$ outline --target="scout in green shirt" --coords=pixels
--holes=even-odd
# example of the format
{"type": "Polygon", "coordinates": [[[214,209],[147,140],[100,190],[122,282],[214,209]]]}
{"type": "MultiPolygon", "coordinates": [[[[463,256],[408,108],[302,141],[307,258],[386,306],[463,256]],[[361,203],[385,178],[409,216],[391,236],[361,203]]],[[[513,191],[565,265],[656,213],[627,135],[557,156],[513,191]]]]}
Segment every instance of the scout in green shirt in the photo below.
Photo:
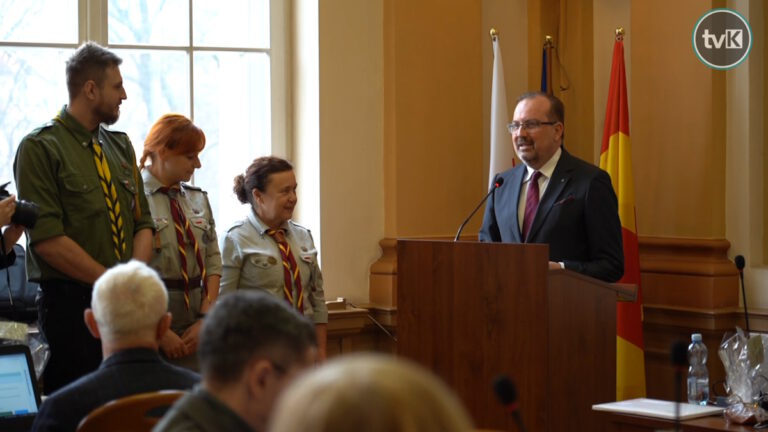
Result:
{"type": "Polygon", "coordinates": [[[19,198],[37,203],[41,209],[35,229],[28,230],[28,278],[40,283],[42,293],[38,304],[39,324],[50,346],[51,358],[43,374],[44,392],[48,394],[97,368],[101,360],[101,344],[88,331],[83,321],[83,311],[90,306],[92,285],[110,266],[135,258],[146,262],[150,257],[153,226],[131,143],[125,134],[108,130],[103,124],[113,124],[119,117],[121,103],[126,97],[119,66],[122,60],[118,56],[94,43],[88,42],[77,49],[67,62],[66,70],[69,102],[53,120],[24,138],[18,148],[14,168],[19,198]]]}
{"type": "Polygon", "coordinates": [[[33,281],[73,279],[88,283],[94,282],[89,278],[71,274],[68,268],[60,270],[52,263],[47,262],[36,250],[36,243],[60,236],[66,236],[82,248],[84,252],[105,269],[130,259],[133,255],[133,241],[127,241],[125,251],[120,259],[115,254],[107,205],[94,159],[92,140],[98,139],[111,171],[111,178],[123,216],[123,229],[129,239],[141,229],[153,229],[153,224],[140,177],[137,173],[133,148],[127,135],[121,132],[108,131],[102,124],[93,132],[86,129],[63,107],[54,120],[37,129],[24,138],[18,150],[15,168],[19,194],[23,199],[37,203],[40,207],[40,216],[35,228],[29,231],[28,277],[33,281]]]}

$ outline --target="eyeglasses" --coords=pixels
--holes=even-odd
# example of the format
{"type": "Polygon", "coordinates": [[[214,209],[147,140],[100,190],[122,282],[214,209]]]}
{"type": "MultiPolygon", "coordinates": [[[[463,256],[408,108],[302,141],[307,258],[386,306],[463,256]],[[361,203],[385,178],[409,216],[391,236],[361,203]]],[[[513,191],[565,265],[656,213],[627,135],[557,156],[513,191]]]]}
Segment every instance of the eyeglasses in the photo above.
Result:
{"type": "Polygon", "coordinates": [[[526,130],[531,131],[538,129],[541,125],[553,125],[559,122],[555,121],[540,121],[535,119],[533,120],[527,120],[523,122],[518,121],[514,121],[508,124],[508,129],[510,133],[514,133],[522,129],[526,130]]]}

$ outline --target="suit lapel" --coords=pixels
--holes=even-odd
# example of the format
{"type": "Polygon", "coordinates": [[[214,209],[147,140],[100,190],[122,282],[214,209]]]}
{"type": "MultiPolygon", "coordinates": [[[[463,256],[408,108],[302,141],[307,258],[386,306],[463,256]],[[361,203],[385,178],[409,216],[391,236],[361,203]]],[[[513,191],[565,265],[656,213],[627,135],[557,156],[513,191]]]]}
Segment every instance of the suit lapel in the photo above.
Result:
{"type": "Polygon", "coordinates": [[[573,167],[571,160],[571,156],[563,149],[560,158],[550,179],[544,194],[541,199],[528,236],[529,239],[535,239],[538,232],[546,220],[548,214],[570,180],[573,167]]]}
{"type": "Polygon", "coordinates": [[[519,219],[518,214],[518,204],[524,176],[526,172],[525,165],[521,164],[518,168],[512,170],[509,182],[509,186],[511,189],[511,199],[510,201],[514,207],[511,212],[512,216],[511,227],[513,243],[522,243],[519,219]]]}

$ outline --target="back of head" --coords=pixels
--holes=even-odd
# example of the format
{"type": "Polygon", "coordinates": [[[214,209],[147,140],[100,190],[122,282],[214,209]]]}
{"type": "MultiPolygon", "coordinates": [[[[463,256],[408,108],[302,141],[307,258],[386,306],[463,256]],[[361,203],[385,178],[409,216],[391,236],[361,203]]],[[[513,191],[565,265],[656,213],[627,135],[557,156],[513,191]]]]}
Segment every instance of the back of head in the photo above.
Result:
{"type": "Polygon", "coordinates": [[[108,270],[95,282],[92,296],[91,307],[102,338],[106,341],[119,341],[125,339],[145,338],[154,342],[158,323],[167,311],[168,296],[165,287],[156,272],[142,262],[133,260],[127,263],[118,265],[108,270]]]}
{"type": "Polygon", "coordinates": [[[321,367],[299,378],[281,396],[272,418],[271,432],[303,431],[308,432],[340,432],[365,430],[371,432],[465,431],[472,430],[471,422],[465,410],[454,393],[429,371],[409,361],[392,356],[376,354],[354,354],[333,359],[321,367]],[[296,407],[301,407],[302,415],[296,416],[296,407]]]}
{"type": "Polygon", "coordinates": [[[255,159],[247,168],[245,174],[239,174],[234,179],[234,183],[233,190],[241,203],[252,203],[252,192],[255,188],[261,192],[265,192],[269,180],[269,176],[273,174],[293,170],[291,163],[284,159],[273,156],[265,156],[255,159]]]}
{"type": "Polygon", "coordinates": [[[144,167],[147,157],[155,153],[161,153],[171,155],[184,154],[198,152],[202,151],[205,146],[206,140],[204,132],[189,119],[183,115],[171,113],[161,116],[154,124],[151,128],[145,140],[144,149],[143,153],[140,159],[140,166],[144,167]]]}
{"type": "Polygon", "coordinates": [[[122,63],[122,59],[110,51],[93,42],[86,42],[78,48],[72,56],[66,61],[66,79],[70,101],[76,98],[85,83],[90,80],[94,81],[97,85],[101,86],[104,80],[106,68],[113,66],[118,66],[122,63]]]}
{"type": "Polygon", "coordinates": [[[207,316],[201,329],[198,356],[202,374],[206,383],[216,386],[227,386],[238,381],[249,362],[256,358],[261,357],[278,363],[286,369],[298,361],[303,361],[309,349],[317,345],[314,325],[283,300],[258,291],[242,290],[221,297],[207,316]]]}

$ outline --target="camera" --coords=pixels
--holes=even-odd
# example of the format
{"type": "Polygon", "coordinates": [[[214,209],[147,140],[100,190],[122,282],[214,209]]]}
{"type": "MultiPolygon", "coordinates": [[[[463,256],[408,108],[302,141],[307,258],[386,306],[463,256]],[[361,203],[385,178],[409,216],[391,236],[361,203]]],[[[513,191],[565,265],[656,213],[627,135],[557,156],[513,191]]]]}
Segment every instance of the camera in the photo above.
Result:
{"type": "MultiPolygon", "coordinates": [[[[12,223],[23,226],[28,229],[32,229],[37,221],[39,213],[39,206],[33,202],[21,200],[16,200],[14,213],[11,218],[12,223]]],[[[0,185],[0,200],[7,198],[10,196],[6,189],[10,182],[0,185]]]]}

